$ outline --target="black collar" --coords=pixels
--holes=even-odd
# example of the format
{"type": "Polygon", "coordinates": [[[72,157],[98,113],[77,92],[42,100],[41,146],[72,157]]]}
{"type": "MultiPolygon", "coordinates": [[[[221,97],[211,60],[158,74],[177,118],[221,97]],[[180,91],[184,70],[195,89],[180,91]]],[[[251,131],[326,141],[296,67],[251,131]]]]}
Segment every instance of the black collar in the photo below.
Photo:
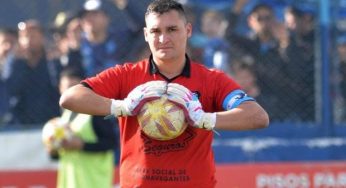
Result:
{"type": "MultiPolygon", "coordinates": [[[[182,72],[180,73],[182,74],[180,74],[175,77],[171,79],[169,80],[171,80],[180,76],[190,77],[190,68],[191,70],[190,65],[191,67],[190,63],[191,63],[189,58],[187,54],[184,56],[186,57],[186,61],[182,72]]],[[[166,77],[161,73],[160,72],[156,64],[153,59],[152,55],[150,55],[149,60],[149,68],[151,76],[153,74],[158,74],[162,75],[165,79],[166,77]]]]}

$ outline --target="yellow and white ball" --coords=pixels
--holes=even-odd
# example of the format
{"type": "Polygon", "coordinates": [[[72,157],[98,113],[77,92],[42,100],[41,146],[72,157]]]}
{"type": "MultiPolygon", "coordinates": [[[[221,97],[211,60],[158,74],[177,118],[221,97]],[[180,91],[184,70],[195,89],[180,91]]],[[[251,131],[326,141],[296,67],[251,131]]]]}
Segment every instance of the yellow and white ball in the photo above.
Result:
{"type": "Polygon", "coordinates": [[[57,117],[50,120],[43,126],[42,133],[42,140],[44,145],[49,148],[54,149],[59,149],[64,139],[69,139],[71,138],[73,133],[67,123],[63,122],[60,117],[57,117]]]}
{"type": "Polygon", "coordinates": [[[167,97],[163,96],[161,98],[149,101],[144,104],[141,109],[137,117],[139,123],[143,132],[149,137],[153,139],[160,140],[164,141],[173,139],[177,137],[182,134],[185,130],[187,126],[185,119],[184,111],[178,106],[167,99],[167,97]]]}

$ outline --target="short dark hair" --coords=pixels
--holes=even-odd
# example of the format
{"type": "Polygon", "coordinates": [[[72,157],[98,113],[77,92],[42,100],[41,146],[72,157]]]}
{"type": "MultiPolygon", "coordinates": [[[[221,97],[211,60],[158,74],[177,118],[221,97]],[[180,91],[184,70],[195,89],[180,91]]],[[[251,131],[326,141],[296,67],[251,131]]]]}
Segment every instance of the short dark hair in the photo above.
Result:
{"type": "Polygon", "coordinates": [[[14,28],[5,27],[4,28],[0,28],[0,34],[3,35],[10,35],[16,38],[18,37],[18,33],[17,30],[13,29],[14,28]]]}
{"type": "Polygon", "coordinates": [[[272,6],[269,5],[265,3],[261,3],[256,5],[251,9],[251,12],[250,10],[249,15],[253,15],[251,14],[256,13],[261,9],[265,9],[268,10],[268,11],[273,13],[273,9],[272,6]]]}
{"type": "Polygon", "coordinates": [[[296,5],[290,5],[292,6],[288,6],[285,10],[285,11],[290,13],[300,18],[305,16],[307,15],[311,15],[312,19],[314,18],[314,13],[313,11],[306,8],[305,10],[304,7],[300,7],[296,5]]]}
{"type": "Polygon", "coordinates": [[[81,79],[82,81],[83,77],[84,79],[82,71],[75,68],[71,68],[70,67],[63,69],[60,73],[60,78],[64,77],[68,78],[72,78],[81,79]]]}
{"type": "Polygon", "coordinates": [[[18,29],[19,31],[24,30],[33,29],[38,31],[42,33],[43,35],[45,32],[45,31],[43,27],[39,21],[40,20],[34,19],[29,19],[18,23],[18,29]]]}
{"type": "Polygon", "coordinates": [[[149,4],[146,11],[145,16],[145,17],[148,15],[152,13],[156,13],[161,14],[168,12],[171,10],[175,10],[186,19],[186,17],[184,9],[182,4],[174,0],[155,0],[149,4]]]}

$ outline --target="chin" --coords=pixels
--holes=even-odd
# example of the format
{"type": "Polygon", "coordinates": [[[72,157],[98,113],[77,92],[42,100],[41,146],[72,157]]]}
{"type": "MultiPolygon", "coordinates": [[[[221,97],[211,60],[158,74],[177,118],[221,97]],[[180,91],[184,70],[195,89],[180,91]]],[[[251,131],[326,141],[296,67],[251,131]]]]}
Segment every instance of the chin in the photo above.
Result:
{"type": "Polygon", "coordinates": [[[166,53],[158,52],[157,54],[156,52],[156,57],[163,60],[170,59],[172,58],[172,55],[168,53],[166,53]]]}

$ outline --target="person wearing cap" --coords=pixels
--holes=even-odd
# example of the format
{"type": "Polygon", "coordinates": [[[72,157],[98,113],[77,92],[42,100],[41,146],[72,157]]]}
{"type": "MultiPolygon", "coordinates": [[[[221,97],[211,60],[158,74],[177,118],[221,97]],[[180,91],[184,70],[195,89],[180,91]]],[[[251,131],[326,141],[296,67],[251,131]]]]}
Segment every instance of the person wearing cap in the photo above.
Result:
{"type": "Polygon", "coordinates": [[[59,94],[55,80],[57,79],[54,64],[48,61],[46,55],[44,30],[37,20],[27,20],[18,24],[18,40],[19,42],[18,49],[15,56],[10,64],[9,71],[5,78],[6,90],[7,88],[10,99],[10,117],[7,123],[12,124],[24,124],[27,126],[42,126],[42,123],[60,114],[60,109],[58,104],[59,94]]]}
{"type": "Polygon", "coordinates": [[[121,63],[125,57],[130,48],[129,41],[130,37],[129,35],[130,33],[126,31],[113,31],[110,25],[110,18],[106,11],[104,6],[100,0],[87,0],[84,4],[83,9],[79,13],[80,19],[81,17],[82,35],[81,44],[80,48],[82,56],[82,60],[86,75],[87,76],[92,76],[100,72],[105,69],[121,63]]]}
{"type": "Polygon", "coordinates": [[[84,77],[85,73],[84,68],[82,64],[82,56],[80,51],[81,35],[81,23],[80,19],[76,13],[68,11],[64,11],[58,13],[55,19],[54,23],[51,28],[51,30],[55,46],[49,55],[52,60],[57,62],[57,63],[61,72],[63,69],[72,68],[78,70],[81,77],[84,77]]]}

